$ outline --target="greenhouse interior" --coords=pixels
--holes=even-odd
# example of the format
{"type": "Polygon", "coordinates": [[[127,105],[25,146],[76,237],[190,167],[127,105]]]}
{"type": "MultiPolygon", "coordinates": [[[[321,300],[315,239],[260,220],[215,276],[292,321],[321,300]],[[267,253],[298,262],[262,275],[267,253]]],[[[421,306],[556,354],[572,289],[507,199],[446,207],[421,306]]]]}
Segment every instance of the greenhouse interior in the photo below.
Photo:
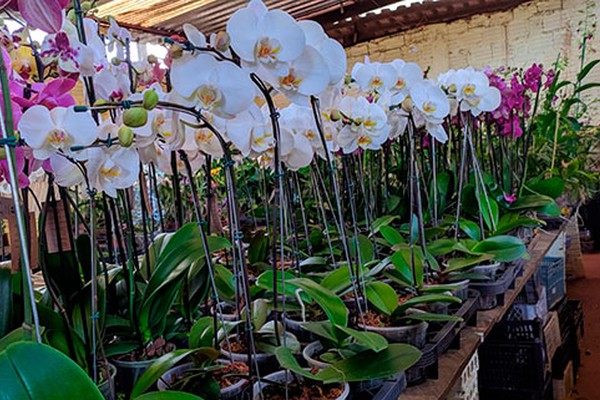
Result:
{"type": "Polygon", "coordinates": [[[600,2],[589,0],[0,0],[0,226],[0,400],[600,400],[600,256],[600,63],[597,24],[600,2]]]}

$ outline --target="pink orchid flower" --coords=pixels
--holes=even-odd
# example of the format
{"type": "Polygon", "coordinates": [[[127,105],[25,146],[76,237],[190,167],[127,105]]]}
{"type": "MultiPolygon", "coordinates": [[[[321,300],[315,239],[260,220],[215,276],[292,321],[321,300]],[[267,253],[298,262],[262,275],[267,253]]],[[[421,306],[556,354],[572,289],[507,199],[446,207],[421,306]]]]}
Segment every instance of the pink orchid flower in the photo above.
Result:
{"type": "Polygon", "coordinates": [[[28,24],[35,28],[40,29],[48,33],[56,33],[61,29],[63,20],[63,10],[68,4],[70,0],[0,0],[0,9],[8,8],[14,10],[18,10],[28,24]]]}
{"type": "Polygon", "coordinates": [[[516,195],[514,194],[507,194],[505,192],[503,196],[505,201],[510,204],[514,203],[517,199],[516,195]]]}
{"type": "MultiPolygon", "coordinates": [[[[26,162],[23,148],[19,147],[15,147],[15,155],[17,171],[18,187],[20,188],[24,188],[28,186],[30,182],[27,176],[24,172],[25,164],[26,162]]],[[[3,158],[0,162],[0,182],[6,181],[10,183],[10,176],[8,166],[8,160],[3,158]]]]}
{"type": "Polygon", "coordinates": [[[69,93],[75,86],[77,81],[70,79],[55,79],[46,83],[33,83],[31,89],[32,94],[28,99],[24,94],[23,88],[19,93],[14,93],[13,100],[24,108],[29,108],[35,105],[42,105],[51,110],[56,107],[67,107],[75,105],[75,98],[69,93]]]}

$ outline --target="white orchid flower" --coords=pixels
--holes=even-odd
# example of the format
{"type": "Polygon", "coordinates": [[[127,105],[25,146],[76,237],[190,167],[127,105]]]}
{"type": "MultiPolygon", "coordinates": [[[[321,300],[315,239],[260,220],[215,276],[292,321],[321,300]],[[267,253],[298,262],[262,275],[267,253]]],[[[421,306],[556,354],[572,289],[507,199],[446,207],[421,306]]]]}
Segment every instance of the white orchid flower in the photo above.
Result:
{"type": "Polygon", "coordinates": [[[218,61],[212,56],[208,54],[200,54],[196,55],[184,54],[181,58],[174,60],[171,73],[171,79],[174,91],[190,103],[203,109],[225,118],[231,118],[250,107],[255,97],[255,88],[247,74],[233,63],[225,61],[218,61]]]}
{"type": "MultiPolygon", "coordinates": [[[[311,109],[307,107],[303,107],[293,104],[280,111],[280,116],[281,125],[287,128],[295,135],[302,135],[307,139],[311,146],[313,151],[323,158],[325,158],[325,154],[322,140],[318,132],[317,126],[314,120],[313,113],[311,109]]],[[[329,141],[331,142],[332,138],[330,134],[329,141]]]]}
{"type": "Polygon", "coordinates": [[[183,29],[186,37],[190,43],[196,47],[203,48],[207,47],[207,43],[205,35],[201,32],[194,26],[188,23],[183,25],[183,29]]]}
{"type": "Polygon", "coordinates": [[[66,108],[57,107],[52,110],[40,105],[35,105],[28,109],[21,118],[18,127],[21,136],[33,150],[34,157],[39,160],[47,159],[56,152],[61,151],[67,154],[72,154],[71,147],[76,146],[86,146],[92,144],[98,136],[98,129],[90,114],[86,112],[75,112],[73,107],[66,108]]]}
{"type": "Polygon", "coordinates": [[[391,103],[395,104],[400,104],[409,94],[412,86],[423,81],[423,72],[421,68],[418,64],[397,59],[397,60],[392,61],[391,65],[393,66],[397,74],[396,82],[391,89],[392,95],[391,103]]]}
{"type": "Polygon", "coordinates": [[[448,137],[442,125],[444,118],[450,113],[450,103],[448,98],[444,91],[429,80],[425,80],[413,86],[410,91],[410,97],[414,106],[412,113],[417,126],[424,125],[429,133],[438,141],[444,143],[447,141],[448,137]]]}
{"type": "Polygon", "coordinates": [[[308,139],[302,134],[292,132],[291,130],[286,127],[282,127],[280,134],[280,144],[279,149],[280,155],[280,159],[290,170],[295,171],[306,166],[310,165],[313,158],[313,149],[308,139]]]}
{"type": "Polygon", "coordinates": [[[338,143],[345,154],[351,153],[360,148],[362,149],[379,150],[388,137],[390,127],[387,123],[387,117],[385,111],[377,103],[370,103],[363,97],[356,98],[346,97],[340,103],[340,110],[349,120],[340,131],[337,137],[338,143]]]}
{"type": "Polygon", "coordinates": [[[247,6],[235,12],[227,23],[227,32],[231,39],[231,47],[240,57],[246,67],[253,69],[264,68],[275,71],[277,75],[287,76],[289,68],[288,64],[300,56],[304,50],[306,42],[304,33],[293,17],[281,10],[268,10],[260,0],[251,0],[247,6]]]}
{"type": "Polygon", "coordinates": [[[62,187],[69,187],[80,184],[84,182],[84,176],[82,171],[74,162],[59,154],[57,153],[50,156],[50,163],[53,173],[55,182],[62,187]]]}
{"type": "Polygon", "coordinates": [[[330,81],[327,65],[319,52],[311,46],[306,46],[302,55],[291,63],[286,75],[279,76],[267,73],[268,79],[278,91],[285,95],[289,100],[298,105],[309,106],[309,96],[318,95],[326,89],[330,81]]]}
{"type": "Polygon", "coordinates": [[[119,102],[128,99],[131,95],[131,83],[127,71],[120,67],[113,67],[101,69],[98,73],[94,75],[95,92],[98,99],[119,102]]]}
{"type": "Polygon", "coordinates": [[[457,98],[460,102],[460,110],[464,112],[470,112],[473,116],[477,117],[483,112],[489,112],[493,111],[499,107],[501,102],[501,95],[498,89],[489,85],[489,78],[481,71],[476,71],[471,68],[463,70],[458,76],[457,98]]]}
{"type": "Polygon", "coordinates": [[[368,93],[375,91],[379,93],[382,93],[392,88],[397,82],[398,75],[394,67],[390,64],[385,64],[377,62],[370,62],[369,58],[365,56],[365,63],[356,63],[352,70],[351,76],[358,84],[362,90],[368,93]]]}
{"type": "Polygon", "coordinates": [[[258,107],[254,105],[247,111],[239,115],[234,119],[227,121],[227,133],[230,140],[240,151],[244,157],[249,157],[256,158],[273,146],[274,140],[271,124],[258,107]]]}
{"type": "Polygon", "coordinates": [[[125,56],[125,45],[131,41],[131,35],[128,30],[119,26],[114,18],[109,18],[109,27],[107,31],[107,46],[110,53],[116,49],[117,57],[118,59],[123,60],[125,56]]]}
{"type": "MultiPolygon", "coordinates": [[[[181,149],[191,153],[200,151],[201,152],[212,156],[217,159],[222,157],[224,153],[219,139],[215,133],[207,127],[197,128],[184,124],[185,136],[185,141],[181,149]]],[[[226,127],[226,120],[213,115],[208,115],[210,124],[216,129],[219,134],[224,135],[226,127]]],[[[228,139],[224,136],[224,140],[228,139]]]]}
{"type": "Polygon", "coordinates": [[[90,186],[99,192],[103,192],[112,197],[117,197],[117,190],[129,188],[133,186],[137,180],[139,172],[139,156],[135,148],[129,148],[119,147],[115,149],[111,148],[101,148],[95,147],[87,150],[88,161],[87,168],[90,186]]]}
{"type": "Polygon", "coordinates": [[[315,48],[321,55],[326,63],[329,74],[329,84],[333,86],[337,85],[344,79],[347,69],[347,55],[342,45],[337,41],[328,37],[321,25],[314,21],[308,20],[302,20],[297,23],[302,29],[306,38],[306,44],[315,48]]]}

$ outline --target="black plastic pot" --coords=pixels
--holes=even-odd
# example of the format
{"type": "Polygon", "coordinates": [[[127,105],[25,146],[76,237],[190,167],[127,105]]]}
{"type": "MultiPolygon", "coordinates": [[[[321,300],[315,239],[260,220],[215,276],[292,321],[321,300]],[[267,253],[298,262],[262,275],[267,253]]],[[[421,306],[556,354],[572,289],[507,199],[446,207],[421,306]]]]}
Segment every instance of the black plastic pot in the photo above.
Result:
{"type": "Polygon", "coordinates": [[[110,372],[108,379],[98,384],[98,388],[106,400],[116,400],[115,387],[115,377],[117,373],[117,368],[112,364],[108,363],[107,365],[110,372]]]}
{"type": "Polygon", "coordinates": [[[358,324],[360,328],[368,331],[377,333],[385,337],[390,343],[404,343],[412,345],[420,349],[426,345],[428,322],[420,322],[418,323],[406,326],[394,327],[376,327],[365,325],[361,323],[358,324]]]}
{"type": "Polygon", "coordinates": [[[471,281],[470,288],[476,290],[480,293],[479,304],[479,310],[488,310],[500,305],[504,305],[504,295],[507,290],[514,287],[516,277],[522,274],[523,268],[523,263],[516,263],[505,268],[496,281],[471,281]]]}
{"type": "MultiPolygon", "coordinates": [[[[302,382],[304,379],[304,377],[296,375],[291,372],[287,371],[279,371],[266,376],[263,379],[266,381],[270,381],[280,383],[299,381],[302,382]]],[[[266,382],[259,382],[254,385],[253,391],[254,393],[254,400],[263,400],[263,397],[261,395],[262,389],[266,388],[270,384],[266,382]]],[[[350,397],[350,386],[346,383],[344,383],[344,392],[335,400],[344,400],[350,397]]]]}
{"type": "MultiPolygon", "coordinates": [[[[236,362],[242,362],[248,365],[252,362],[252,367],[257,367],[261,376],[274,372],[279,368],[279,365],[274,354],[260,353],[254,354],[250,360],[247,353],[240,354],[232,352],[222,347],[221,346],[220,353],[222,354],[224,359],[236,362]]],[[[227,345],[227,341],[225,341],[220,345],[222,346],[227,345]]],[[[228,338],[231,340],[237,336],[233,335],[228,338]]]]}
{"type": "Polygon", "coordinates": [[[129,394],[137,381],[145,371],[155,360],[133,361],[126,361],[113,359],[112,362],[115,366],[117,370],[117,374],[115,380],[117,391],[129,394]]]}
{"type": "MultiPolygon", "coordinates": [[[[165,391],[169,390],[169,386],[185,376],[185,372],[194,367],[193,362],[189,362],[168,370],[166,373],[161,376],[157,384],[159,391],[165,391]]],[[[235,384],[229,387],[221,389],[220,394],[220,399],[225,400],[233,399],[239,396],[245,389],[249,382],[248,380],[242,379],[235,384]]],[[[218,361],[222,363],[229,363],[229,361],[223,360],[218,361]]]]}

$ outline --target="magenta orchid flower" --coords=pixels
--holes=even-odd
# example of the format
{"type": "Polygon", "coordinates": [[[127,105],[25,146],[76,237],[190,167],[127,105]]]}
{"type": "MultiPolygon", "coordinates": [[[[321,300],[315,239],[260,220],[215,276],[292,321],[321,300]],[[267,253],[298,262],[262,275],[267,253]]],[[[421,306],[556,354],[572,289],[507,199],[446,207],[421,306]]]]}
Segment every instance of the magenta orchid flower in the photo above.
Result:
{"type": "Polygon", "coordinates": [[[74,97],[69,93],[76,85],[76,80],[66,79],[55,79],[44,84],[40,83],[34,83],[31,88],[32,95],[27,98],[24,96],[23,89],[21,89],[20,93],[13,93],[14,95],[13,100],[21,106],[26,109],[36,105],[42,105],[51,110],[57,107],[68,107],[76,104],[74,97]]]}
{"type": "Polygon", "coordinates": [[[44,31],[48,33],[57,33],[61,28],[63,20],[63,11],[68,4],[70,0],[0,0],[0,9],[8,8],[19,11],[27,23],[33,27],[44,31]]]}
{"type": "MultiPolygon", "coordinates": [[[[23,148],[19,147],[15,147],[15,156],[17,172],[18,186],[20,188],[26,188],[29,184],[29,180],[27,176],[24,172],[26,160],[23,148]]],[[[0,182],[6,181],[10,183],[10,176],[8,166],[8,160],[4,159],[0,161],[0,182]]]]}
{"type": "Polygon", "coordinates": [[[514,194],[507,194],[505,192],[503,196],[505,201],[510,204],[514,203],[517,199],[517,196],[514,194]]]}

